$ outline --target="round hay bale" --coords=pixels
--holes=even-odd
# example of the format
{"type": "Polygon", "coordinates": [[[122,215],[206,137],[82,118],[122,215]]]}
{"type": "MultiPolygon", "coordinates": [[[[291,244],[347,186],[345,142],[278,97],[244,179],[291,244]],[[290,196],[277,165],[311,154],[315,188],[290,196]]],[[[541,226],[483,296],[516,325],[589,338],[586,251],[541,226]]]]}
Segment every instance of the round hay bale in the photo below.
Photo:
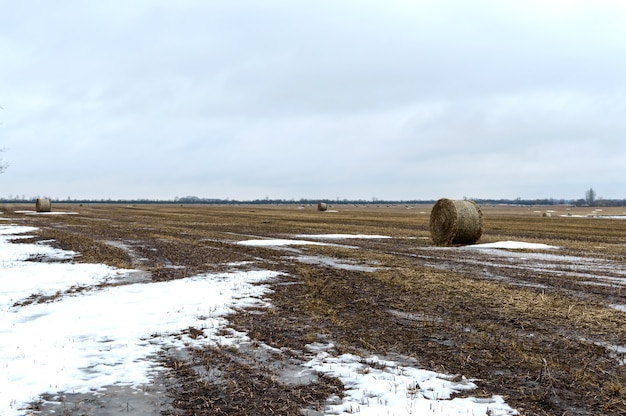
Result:
{"type": "Polygon", "coordinates": [[[472,244],[479,240],[482,234],[483,222],[483,217],[482,212],[479,207],[474,201],[468,200],[453,200],[442,198],[435,203],[431,212],[430,221],[430,229],[432,238],[435,244],[440,245],[463,244],[472,244]]]}
{"type": "Polygon", "coordinates": [[[327,204],[322,202],[320,202],[317,207],[318,211],[326,211],[328,208],[327,204]]]}
{"type": "Polygon", "coordinates": [[[542,215],[542,217],[550,217],[552,216],[551,213],[547,212],[544,212],[542,215]]]}
{"type": "Polygon", "coordinates": [[[50,212],[51,210],[51,202],[49,199],[45,198],[37,198],[36,203],[36,212],[50,212]]]}

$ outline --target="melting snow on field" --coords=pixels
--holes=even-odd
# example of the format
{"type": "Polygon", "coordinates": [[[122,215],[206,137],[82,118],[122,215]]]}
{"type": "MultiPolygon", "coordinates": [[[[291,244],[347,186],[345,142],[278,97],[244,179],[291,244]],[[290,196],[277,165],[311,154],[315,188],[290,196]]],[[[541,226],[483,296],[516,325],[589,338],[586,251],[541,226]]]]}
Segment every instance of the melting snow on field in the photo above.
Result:
{"type": "Polygon", "coordinates": [[[494,248],[499,249],[515,249],[536,250],[555,249],[559,247],[547,245],[542,243],[532,243],[516,241],[501,241],[499,242],[490,243],[476,244],[463,247],[466,248],[476,248],[478,249],[483,248],[490,249],[494,248]]]}
{"type": "Polygon", "coordinates": [[[310,235],[306,234],[302,234],[295,237],[302,238],[325,239],[386,239],[391,237],[380,235],[355,234],[314,234],[310,235]]]}
{"type": "Polygon", "coordinates": [[[220,344],[230,341],[214,334],[227,323],[223,317],[234,308],[265,304],[260,298],[270,289],[254,283],[268,280],[279,273],[271,271],[257,271],[200,275],[193,278],[154,283],[140,283],[101,288],[93,286],[115,278],[117,284],[122,276],[133,271],[115,269],[102,265],[26,261],[31,258],[66,259],[73,253],[53,249],[43,244],[10,244],[13,234],[33,231],[29,228],[4,226],[0,230],[0,366],[0,415],[24,414],[19,409],[45,393],[70,392],[85,393],[115,384],[140,385],[149,382],[151,373],[159,368],[152,357],[165,345],[182,347],[189,339],[180,340],[172,336],[191,326],[204,329],[205,338],[201,341],[206,344],[214,340],[220,344]]]}
{"type": "Polygon", "coordinates": [[[40,212],[29,210],[21,210],[19,211],[14,211],[14,213],[20,213],[28,215],[45,215],[43,216],[50,215],[76,215],[79,213],[77,212],[68,212],[54,211],[40,212]]]}
{"type": "MultiPolygon", "coordinates": [[[[200,275],[190,278],[164,282],[127,283],[124,279],[135,271],[115,269],[107,266],[54,261],[70,259],[75,253],[54,249],[45,244],[13,243],[34,228],[0,225],[0,381],[0,416],[27,414],[25,407],[45,394],[94,392],[111,385],[142,386],[160,369],[154,356],[165,347],[183,347],[186,342],[214,345],[236,345],[236,338],[217,335],[228,324],[225,316],[235,308],[268,305],[263,296],[271,290],[263,283],[277,276],[278,272],[263,270],[200,275]],[[181,334],[188,327],[203,328],[205,336],[196,341],[181,334]],[[114,286],[100,285],[114,281],[114,286]]],[[[363,359],[350,355],[332,356],[324,349],[310,351],[310,361],[302,367],[340,378],[347,387],[344,400],[326,407],[326,413],[334,415],[357,411],[361,414],[423,414],[428,411],[441,415],[511,415],[516,413],[498,396],[486,399],[460,398],[450,399],[451,393],[474,389],[474,383],[467,380],[452,382],[446,376],[373,358],[363,359]]]]}
{"type": "Polygon", "coordinates": [[[247,246],[267,247],[280,246],[305,245],[333,245],[335,244],[324,243],[316,241],[307,240],[303,240],[303,238],[307,238],[315,240],[324,239],[334,240],[343,239],[379,239],[390,238],[390,237],[378,235],[350,234],[323,234],[309,235],[302,234],[294,236],[299,239],[256,239],[239,241],[237,244],[247,246]]]}
{"type": "Polygon", "coordinates": [[[473,397],[451,398],[455,393],[468,392],[477,387],[473,382],[462,377],[447,375],[403,365],[374,356],[365,358],[350,354],[332,356],[325,351],[333,346],[311,345],[309,349],[319,351],[317,356],[305,365],[327,375],[339,378],[346,388],[345,397],[327,408],[327,415],[349,415],[353,414],[377,416],[382,415],[511,415],[518,414],[507,405],[502,397],[478,398],[473,397]]]}

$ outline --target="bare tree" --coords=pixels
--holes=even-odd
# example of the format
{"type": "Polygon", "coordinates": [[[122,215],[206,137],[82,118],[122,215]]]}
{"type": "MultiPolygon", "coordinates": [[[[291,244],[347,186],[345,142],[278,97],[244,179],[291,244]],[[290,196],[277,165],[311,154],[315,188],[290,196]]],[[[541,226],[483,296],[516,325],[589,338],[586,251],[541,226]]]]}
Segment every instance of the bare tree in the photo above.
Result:
{"type": "Polygon", "coordinates": [[[585,200],[589,206],[593,206],[595,204],[596,200],[596,193],[593,189],[592,187],[585,192],[585,200]]]}

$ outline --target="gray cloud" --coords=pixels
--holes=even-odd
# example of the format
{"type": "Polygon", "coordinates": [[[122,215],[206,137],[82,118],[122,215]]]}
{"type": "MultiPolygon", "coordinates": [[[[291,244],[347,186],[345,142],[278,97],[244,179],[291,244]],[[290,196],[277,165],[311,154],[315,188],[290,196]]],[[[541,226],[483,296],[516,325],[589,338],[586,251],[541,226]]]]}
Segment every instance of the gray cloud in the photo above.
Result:
{"type": "Polygon", "coordinates": [[[382,3],[354,1],[183,1],[68,1],[18,3],[8,6],[0,18],[0,105],[0,143],[11,166],[0,178],[4,194],[92,197],[171,198],[188,194],[223,198],[302,197],[381,198],[495,197],[580,197],[590,185],[605,197],[623,197],[622,177],[625,151],[626,69],[626,7],[619,1],[524,2],[392,1],[382,3]]]}

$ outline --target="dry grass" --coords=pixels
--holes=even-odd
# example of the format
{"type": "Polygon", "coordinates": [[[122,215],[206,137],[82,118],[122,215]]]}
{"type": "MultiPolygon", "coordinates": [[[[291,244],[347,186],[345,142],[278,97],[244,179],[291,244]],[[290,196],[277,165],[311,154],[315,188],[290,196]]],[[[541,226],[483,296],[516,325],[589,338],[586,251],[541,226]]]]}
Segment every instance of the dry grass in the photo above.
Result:
{"type": "Polygon", "coordinates": [[[480,242],[518,240],[558,245],[560,258],[554,269],[538,269],[529,261],[526,266],[500,264],[502,260],[455,249],[434,249],[429,237],[429,207],[336,207],[339,212],[320,215],[316,207],[272,206],[99,206],[79,207],[58,205],[58,210],[78,210],[78,216],[26,216],[4,212],[20,221],[41,227],[41,238],[54,238],[59,246],[82,252],[77,260],[150,270],[154,280],[182,278],[199,272],[223,270],[227,262],[254,261],[255,266],[286,272],[284,279],[273,286],[272,308],[266,311],[240,311],[229,318],[235,329],[246,331],[255,342],[264,342],[290,355],[253,362],[231,350],[199,349],[178,357],[165,355],[163,361],[170,367],[174,381],[170,391],[177,414],[298,414],[298,408],[320,406],[325,398],[342,390],[336,380],[321,379],[312,384],[293,386],[281,382],[276,363],[301,358],[307,343],[333,341],[341,351],[410,356],[427,368],[481,379],[479,395],[504,394],[510,404],[526,415],[617,415],[626,413],[626,373],[623,356],[610,346],[626,346],[625,314],[607,306],[612,303],[626,304],[626,294],[619,285],[599,285],[594,264],[578,264],[567,258],[583,258],[612,264],[622,271],[625,263],[626,221],[561,217],[557,211],[548,219],[526,208],[482,207],[485,228],[480,242]],[[307,246],[300,249],[306,254],[378,267],[376,272],[338,269],[324,264],[306,264],[293,260],[293,253],[272,249],[235,245],[235,240],[323,233],[382,234],[392,239],[344,241],[345,247],[307,246]],[[211,381],[199,376],[198,368],[219,368],[221,376],[211,381]]]}

